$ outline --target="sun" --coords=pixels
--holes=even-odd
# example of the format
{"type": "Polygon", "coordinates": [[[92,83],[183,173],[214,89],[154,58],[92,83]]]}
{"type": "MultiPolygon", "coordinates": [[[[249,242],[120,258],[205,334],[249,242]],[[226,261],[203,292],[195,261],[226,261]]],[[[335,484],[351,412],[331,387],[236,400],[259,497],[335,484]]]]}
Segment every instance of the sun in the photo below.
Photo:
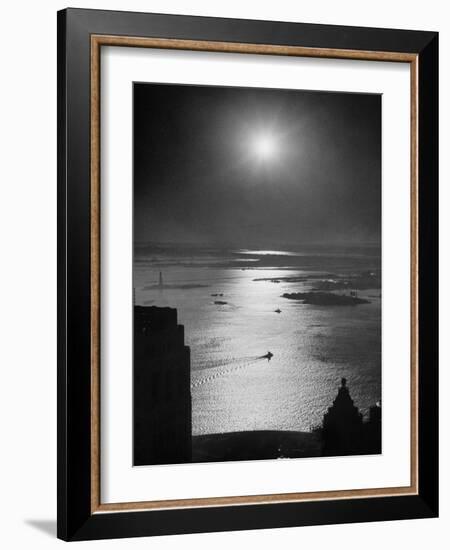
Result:
{"type": "Polygon", "coordinates": [[[278,148],[276,139],[271,134],[267,133],[260,133],[255,136],[253,140],[252,146],[254,153],[259,160],[267,161],[273,159],[277,154],[278,148]]]}

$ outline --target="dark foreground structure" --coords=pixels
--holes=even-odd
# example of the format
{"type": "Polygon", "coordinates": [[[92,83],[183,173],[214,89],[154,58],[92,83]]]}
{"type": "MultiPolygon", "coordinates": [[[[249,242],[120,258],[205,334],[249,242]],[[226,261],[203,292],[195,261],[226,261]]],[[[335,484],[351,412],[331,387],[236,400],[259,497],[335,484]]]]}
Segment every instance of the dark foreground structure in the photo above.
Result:
{"type": "Polygon", "coordinates": [[[322,443],[320,433],[276,430],[263,430],[259,431],[248,431],[192,436],[192,462],[214,462],[271,459],[288,458],[308,458],[321,456],[322,443]]]}
{"type": "Polygon", "coordinates": [[[321,430],[323,442],[322,456],[358,455],[365,454],[381,454],[381,406],[377,405],[370,408],[369,419],[364,422],[362,414],[351,399],[346,379],[342,378],[338,394],[328,412],[324,415],[323,426],[321,430]]]}
{"type": "Polygon", "coordinates": [[[134,407],[134,427],[133,438],[134,452],[133,461],[134,465],[162,464],[191,462],[192,457],[191,426],[190,359],[190,350],[184,343],[184,327],[177,323],[177,309],[167,308],[134,306],[134,377],[133,381],[134,407]]]}

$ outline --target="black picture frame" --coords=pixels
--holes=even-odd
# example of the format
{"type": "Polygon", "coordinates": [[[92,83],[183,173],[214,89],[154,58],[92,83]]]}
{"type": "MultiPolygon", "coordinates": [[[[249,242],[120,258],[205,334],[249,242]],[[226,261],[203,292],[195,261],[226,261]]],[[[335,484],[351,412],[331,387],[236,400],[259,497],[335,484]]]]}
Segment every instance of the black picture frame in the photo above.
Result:
{"type": "Polygon", "coordinates": [[[58,537],[64,540],[79,540],[267,528],[436,517],[438,513],[438,33],[430,32],[229,19],[78,9],[68,9],[58,12],[58,454],[58,537]],[[418,308],[418,492],[414,495],[273,503],[93,513],[91,500],[93,479],[91,444],[91,237],[91,151],[90,142],[91,120],[91,35],[105,35],[289,46],[371,52],[397,52],[417,55],[418,103],[418,308]]]}

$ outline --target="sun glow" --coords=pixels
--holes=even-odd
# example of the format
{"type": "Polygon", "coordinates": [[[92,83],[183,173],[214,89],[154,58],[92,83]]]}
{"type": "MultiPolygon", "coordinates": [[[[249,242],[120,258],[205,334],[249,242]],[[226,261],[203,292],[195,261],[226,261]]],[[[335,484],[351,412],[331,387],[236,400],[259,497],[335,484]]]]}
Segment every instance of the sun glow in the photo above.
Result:
{"type": "Polygon", "coordinates": [[[254,137],[253,144],[253,149],[256,156],[261,160],[266,161],[272,159],[276,156],[278,149],[276,140],[271,134],[267,133],[262,133],[254,137]]]}

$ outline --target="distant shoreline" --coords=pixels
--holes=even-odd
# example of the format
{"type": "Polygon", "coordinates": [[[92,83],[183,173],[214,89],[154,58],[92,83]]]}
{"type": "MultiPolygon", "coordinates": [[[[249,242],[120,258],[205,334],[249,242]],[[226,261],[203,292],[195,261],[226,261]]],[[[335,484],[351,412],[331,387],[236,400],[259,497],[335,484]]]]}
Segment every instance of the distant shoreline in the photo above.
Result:
{"type": "Polygon", "coordinates": [[[298,300],[305,304],[315,305],[336,306],[352,306],[371,303],[369,300],[347,295],[334,294],[330,292],[323,292],[318,291],[314,292],[283,293],[282,297],[292,300],[298,300]]]}

